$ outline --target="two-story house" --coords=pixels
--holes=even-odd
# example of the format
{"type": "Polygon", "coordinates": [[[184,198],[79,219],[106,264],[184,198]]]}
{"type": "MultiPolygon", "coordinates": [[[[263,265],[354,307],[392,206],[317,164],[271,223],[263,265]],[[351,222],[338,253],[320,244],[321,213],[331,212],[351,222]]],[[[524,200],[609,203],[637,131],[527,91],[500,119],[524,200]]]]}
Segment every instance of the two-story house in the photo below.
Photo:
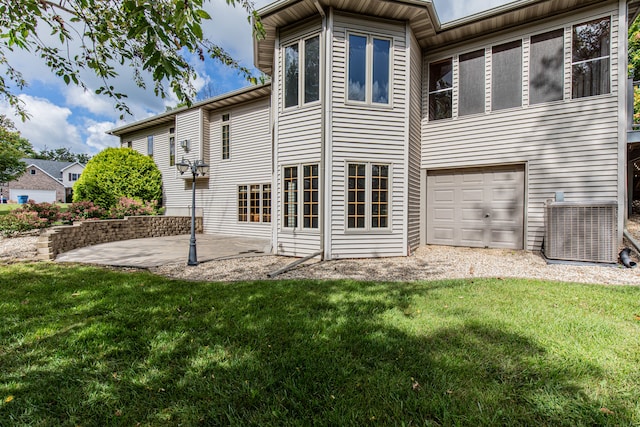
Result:
{"type": "Polygon", "coordinates": [[[608,210],[613,219],[599,227],[612,234],[614,246],[622,240],[626,201],[627,105],[627,28],[637,14],[639,1],[522,0],[442,25],[430,0],[279,0],[259,11],[267,36],[254,42],[255,65],[272,78],[270,84],[243,89],[111,130],[124,145],[153,156],[163,174],[164,200],[167,214],[189,213],[191,175],[183,177],[175,170],[176,159],[203,159],[212,166],[210,175],[198,179],[197,194],[207,233],[270,237],[275,254],[300,256],[321,252],[326,259],[406,255],[422,244],[540,250],[549,227],[545,227],[545,206],[550,198],[608,210]]]}

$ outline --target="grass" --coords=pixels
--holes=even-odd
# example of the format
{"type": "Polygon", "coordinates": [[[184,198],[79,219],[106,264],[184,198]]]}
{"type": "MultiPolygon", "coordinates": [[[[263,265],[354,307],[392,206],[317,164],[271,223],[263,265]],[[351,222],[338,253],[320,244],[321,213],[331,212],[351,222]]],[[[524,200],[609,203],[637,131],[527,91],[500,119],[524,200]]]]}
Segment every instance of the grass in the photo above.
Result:
{"type": "Polygon", "coordinates": [[[414,283],[373,283],[349,281],[297,281],[204,283],[170,280],[145,273],[128,273],[96,268],[41,263],[0,265],[0,426],[210,425],[549,425],[640,425],[640,288],[593,286],[523,280],[460,280],[414,283]]]}

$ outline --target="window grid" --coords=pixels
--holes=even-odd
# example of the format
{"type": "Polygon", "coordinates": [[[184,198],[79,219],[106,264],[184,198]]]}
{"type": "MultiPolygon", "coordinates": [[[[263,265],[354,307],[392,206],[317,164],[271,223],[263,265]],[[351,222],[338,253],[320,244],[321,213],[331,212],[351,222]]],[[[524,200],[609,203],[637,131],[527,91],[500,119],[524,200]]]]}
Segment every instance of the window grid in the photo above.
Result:
{"type": "Polygon", "coordinates": [[[372,208],[371,219],[371,228],[386,228],[388,225],[388,166],[374,164],[372,167],[372,200],[371,204],[372,208]]]}
{"type": "Polygon", "coordinates": [[[348,164],[348,228],[365,228],[366,194],[366,164],[348,164]]]}
{"type": "Polygon", "coordinates": [[[267,223],[271,222],[271,184],[264,184],[262,188],[262,222],[267,223]]]}
{"type": "Polygon", "coordinates": [[[242,185],[238,187],[238,222],[247,222],[248,218],[247,206],[248,190],[247,185],[242,185]]]}
{"type": "Polygon", "coordinates": [[[303,191],[303,228],[318,228],[318,222],[319,218],[318,211],[319,205],[318,176],[318,165],[305,165],[303,168],[303,178],[304,182],[303,191]]]}
{"type": "Polygon", "coordinates": [[[170,166],[174,166],[175,164],[175,136],[174,138],[173,136],[169,138],[169,162],[170,166]]]}
{"type": "Polygon", "coordinates": [[[261,193],[260,189],[260,185],[251,185],[250,188],[250,222],[260,222],[260,197],[261,193]]]}
{"type": "Polygon", "coordinates": [[[222,159],[225,160],[230,158],[230,118],[229,114],[222,114],[222,122],[223,122],[221,130],[222,150],[222,159]]]}
{"type": "Polygon", "coordinates": [[[283,226],[287,228],[293,228],[297,227],[298,221],[298,167],[286,167],[284,170],[284,178],[283,182],[284,186],[283,211],[283,219],[284,221],[283,226]]]}

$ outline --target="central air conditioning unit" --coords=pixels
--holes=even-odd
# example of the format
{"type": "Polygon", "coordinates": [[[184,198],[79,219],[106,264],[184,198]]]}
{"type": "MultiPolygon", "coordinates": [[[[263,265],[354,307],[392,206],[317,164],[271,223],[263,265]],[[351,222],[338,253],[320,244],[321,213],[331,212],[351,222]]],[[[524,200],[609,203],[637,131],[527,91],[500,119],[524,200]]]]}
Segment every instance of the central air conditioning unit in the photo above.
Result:
{"type": "Polygon", "coordinates": [[[564,202],[548,201],[545,206],[545,223],[544,254],[548,259],[557,260],[606,263],[616,263],[618,250],[617,237],[617,205],[616,201],[592,202],[564,202]]]}

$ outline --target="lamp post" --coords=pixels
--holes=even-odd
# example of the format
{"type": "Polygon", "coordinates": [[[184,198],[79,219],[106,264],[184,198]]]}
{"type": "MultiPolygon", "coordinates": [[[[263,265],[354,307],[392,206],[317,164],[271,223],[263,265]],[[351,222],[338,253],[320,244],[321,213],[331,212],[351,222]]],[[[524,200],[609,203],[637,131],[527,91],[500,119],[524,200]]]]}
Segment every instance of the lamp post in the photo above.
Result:
{"type": "Polygon", "coordinates": [[[192,266],[198,265],[196,249],[195,226],[196,207],[195,204],[196,177],[199,175],[205,176],[204,175],[209,172],[209,165],[202,160],[196,160],[192,162],[183,158],[180,163],[176,163],[176,167],[181,175],[190,170],[192,174],[192,207],[191,228],[191,232],[189,254],[187,265],[192,266]]]}

